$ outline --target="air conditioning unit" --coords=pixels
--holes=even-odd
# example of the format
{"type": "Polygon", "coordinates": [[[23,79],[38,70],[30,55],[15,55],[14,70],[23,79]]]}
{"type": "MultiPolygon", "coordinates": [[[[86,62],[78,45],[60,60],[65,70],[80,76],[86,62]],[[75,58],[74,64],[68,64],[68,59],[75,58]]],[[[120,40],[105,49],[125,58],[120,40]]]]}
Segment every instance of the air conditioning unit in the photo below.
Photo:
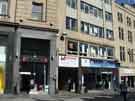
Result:
{"type": "Polygon", "coordinates": [[[0,4],[0,15],[7,15],[7,7],[8,9],[7,5],[8,7],[7,1],[1,1],[0,4]]]}

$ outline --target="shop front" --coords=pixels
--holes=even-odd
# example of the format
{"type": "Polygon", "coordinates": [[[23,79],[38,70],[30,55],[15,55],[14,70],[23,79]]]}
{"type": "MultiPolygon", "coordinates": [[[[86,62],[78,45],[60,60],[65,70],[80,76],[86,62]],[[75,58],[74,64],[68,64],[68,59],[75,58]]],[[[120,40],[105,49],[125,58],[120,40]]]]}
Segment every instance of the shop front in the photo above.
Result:
{"type": "Polygon", "coordinates": [[[78,77],[79,63],[79,58],[74,56],[59,56],[59,78],[58,82],[59,80],[58,87],[59,85],[59,90],[64,90],[72,92],[77,92],[78,84],[78,77]]]}
{"type": "Polygon", "coordinates": [[[126,81],[127,85],[129,86],[127,87],[134,88],[135,86],[135,69],[134,68],[130,68],[126,67],[128,68],[119,68],[119,69],[120,83],[122,81],[126,81]]]}
{"type": "Polygon", "coordinates": [[[5,85],[5,76],[6,62],[6,47],[4,46],[0,46],[0,94],[3,94],[4,93],[5,85]]]}
{"type": "Polygon", "coordinates": [[[118,72],[116,63],[114,61],[108,60],[92,59],[81,58],[81,69],[82,79],[81,77],[82,85],[85,86],[88,90],[91,89],[113,89],[115,86],[116,88],[116,86],[118,82],[118,72]]]}

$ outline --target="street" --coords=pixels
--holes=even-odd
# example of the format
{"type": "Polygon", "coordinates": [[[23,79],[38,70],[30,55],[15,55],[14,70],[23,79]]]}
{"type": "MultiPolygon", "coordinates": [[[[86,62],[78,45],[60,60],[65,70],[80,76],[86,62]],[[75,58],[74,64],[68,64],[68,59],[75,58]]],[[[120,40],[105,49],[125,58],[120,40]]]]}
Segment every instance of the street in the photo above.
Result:
{"type": "MultiPolygon", "coordinates": [[[[57,96],[41,95],[31,95],[33,96],[29,95],[22,95],[6,96],[0,96],[0,101],[124,101],[122,97],[121,96],[117,94],[118,95],[111,94],[113,95],[109,94],[94,94],[88,93],[88,94],[73,96],[57,96]]],[[[135,101],[135,94],[133,91],[132,93],[128,93],[127,101],[135,101]]]]}

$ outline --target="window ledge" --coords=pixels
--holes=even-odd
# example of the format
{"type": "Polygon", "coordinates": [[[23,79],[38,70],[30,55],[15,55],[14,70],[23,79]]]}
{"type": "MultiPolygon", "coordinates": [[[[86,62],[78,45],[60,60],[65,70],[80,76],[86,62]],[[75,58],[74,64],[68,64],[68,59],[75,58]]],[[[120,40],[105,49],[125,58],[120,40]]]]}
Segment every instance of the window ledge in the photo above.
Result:
{"type": "Polygon", "coordinates": [[[31,18],[30,18],[27,20],[38,22],[48,22],[45,20],[38,20],[31,18]]]}

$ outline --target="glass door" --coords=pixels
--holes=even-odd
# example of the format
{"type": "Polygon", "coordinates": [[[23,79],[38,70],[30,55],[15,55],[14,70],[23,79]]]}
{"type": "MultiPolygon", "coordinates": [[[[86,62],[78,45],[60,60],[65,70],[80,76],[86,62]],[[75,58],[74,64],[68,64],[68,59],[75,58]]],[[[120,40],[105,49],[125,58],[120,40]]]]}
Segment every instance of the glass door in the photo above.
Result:
{"type": "Polygon", "coordinates": [[[5,71],[6,57],[6,47],[2,46],[0,46],[0,94],[3,94],[4,93],[5,83],[5,71]]]}

